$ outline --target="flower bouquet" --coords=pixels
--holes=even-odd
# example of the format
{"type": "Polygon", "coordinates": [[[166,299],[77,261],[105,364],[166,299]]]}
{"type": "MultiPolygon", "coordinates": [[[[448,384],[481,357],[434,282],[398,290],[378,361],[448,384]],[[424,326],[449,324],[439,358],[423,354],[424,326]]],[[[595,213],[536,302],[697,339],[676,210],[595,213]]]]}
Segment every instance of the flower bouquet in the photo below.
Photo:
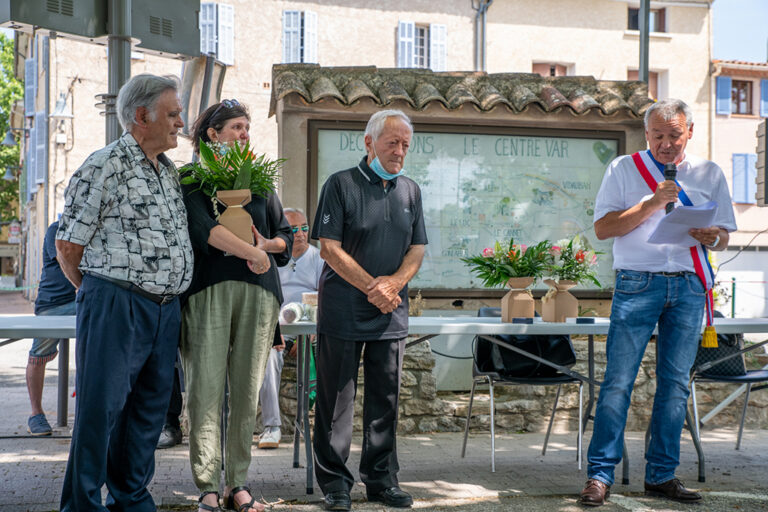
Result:
{"type": "Polygon", "coordinates": [[[502,322],[512,322],[514,318],[534,318],[534,300],[527,288],[538,278],[542,276],[547,267],[549,259],[549,243],[545,241],[529,247],[523,244],[516,244],[512,238],[504,249],[497,240],[493,248],[489,247],[484,249],[481,255],[461,259],[483,282],[486,287],[494,287],[507,284],[511,289],[502,299],[502,322]]]}
{"type": "Polygon", "coordinates": [[[550,262],[546,273],[552,278],[542,281],[551,288],[542,299],[542,317],[544,321],[555,322],[564,322],[566,318],[578,316],[578,301],[568,290],[572,288],[581,282],[588,281],[600,286],[595,273],[598,253],[588,248],[580,236],[576,235],[571,239],[562,239],[549,247],[550,262]]]}
{"type": "Polygon", "coordinates": [[[198,184],[198,189],[211,198],[218,221],[237,236],[247,242],[253,245],[252,219],[243,207],[251,201],[252,194],[265,197],[274,192],[279,170],[285,159],[269,160],[266,155],[255,155],[251,150],[249,143],[241,146],[239,143],[223,144],[216,142],[205,142],[201,140],[199,145],[200,151],[200,161],[185,167],[180,182],[184,184],[198,184]],[[228,208],[219,216],[216,205],[217,200],[228,208]]]}

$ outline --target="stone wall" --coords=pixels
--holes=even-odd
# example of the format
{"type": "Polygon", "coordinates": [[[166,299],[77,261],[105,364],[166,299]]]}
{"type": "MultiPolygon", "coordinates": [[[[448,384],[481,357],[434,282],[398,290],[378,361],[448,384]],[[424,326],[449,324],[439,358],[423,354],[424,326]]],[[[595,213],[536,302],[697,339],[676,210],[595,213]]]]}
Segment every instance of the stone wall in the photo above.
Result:
{"type": "MultiPolygon", "coordinates": [[[[433,374],[434,358],[427,342],[409,348],[405,354],[401,392],[399,432],[409,434],[439,431],[460,431],[464,429],[470,393],[437,393],[433,374]]],[[[495,386],[496,426],[499,432],[545,432],[556,390],[555,386],[495,386]]],[[[637,378],[627,422],[627,431],[644,431],[649,422],[655,388],[655,352],[653,343],[650,343],[637,378]]],[[[578,410],[578,386],[573,384],[563,385],[553,429],[557,432],[575,432],[577,427],[578,410]]],[[[296,409],[295,360],[287,357],[283,373],[280,400],[284,434],[292,433],[293,413],[296,409]]],[[[702,416],[737,388],[732,385],[701,382],[698,386],[699,407],[702,416]]],[[[490,419],[487,386],[477,386],[470,428],[472,432],[489,431],[490,419]]],[[[758,391],[751,394],[746,424],[748,428],[768,428],[768,394],[758,391]]],[[[738,426],[743,401],[743,394],[707,424],[712,427],[738,426]]],[[[587,374],[587,339],[573,339],[577,357],[576,371],[587,374]]],[[[606,362],[604,340],[596,340],[595,345],[596,378],[601,381],[606,362]]],[[[361,371],[355,409],[355,430],[361,430],[362,412],[362,397],[365,384],[361,371]]],[[[758,368],[767,363],[752,355],[747,361],[750,368],[758,368]]],[[[584,405],[588,398],[588,388],[584,386],[584,405]]]]}

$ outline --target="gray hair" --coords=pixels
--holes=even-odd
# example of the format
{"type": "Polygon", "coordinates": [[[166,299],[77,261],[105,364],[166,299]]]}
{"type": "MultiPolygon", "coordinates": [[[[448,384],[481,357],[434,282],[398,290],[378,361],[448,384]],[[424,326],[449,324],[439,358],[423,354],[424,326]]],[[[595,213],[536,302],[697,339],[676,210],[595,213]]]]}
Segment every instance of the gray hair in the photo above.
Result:
{"type": "Polygon", "coordinates": [[[298,208],[293,208],[287,207],[283,209],[285,215],[286,214],[290,213],[299,214],[305,217],[305,220],[307,217],[303,210],[298,208]]]}
{"type": "Polygon", "coordinates": [[[178,78],[172,75],[160,76],[149,74],[140,74],[133,77],[121,87],[117,99],[117,112],[120,123],[126,131],[131,131],[136,121],[136,111],[140,106],[149,109],[151,121],[156,121],[156,105],[160,96],[168,90],[179,91],[180,87],[180,82],[178,78]]]}
{"type": "Polygon", "coordinates": [[[377,112],[372,115],[367,124],[365,131],[365,135],[370,135],[373,140],[377,140],[383,131],[385,122],[389,118],[398,118],[406,124],[413,134],[413,127],[410,120],[406,114],[399,110],[393,109],[383,110],[377,112]]]}
{"type": "Polygon", "coordinates": [[[653,103],[646,111],[644,118],[644,124],[647,131],[651,116],[654,112],[665,121],[671,121],[682,113],[686,119],[686,125],[689,129],[693,122],[693,113],[690,107],[684,101],[677,99],[667,99],[653,103]]]}

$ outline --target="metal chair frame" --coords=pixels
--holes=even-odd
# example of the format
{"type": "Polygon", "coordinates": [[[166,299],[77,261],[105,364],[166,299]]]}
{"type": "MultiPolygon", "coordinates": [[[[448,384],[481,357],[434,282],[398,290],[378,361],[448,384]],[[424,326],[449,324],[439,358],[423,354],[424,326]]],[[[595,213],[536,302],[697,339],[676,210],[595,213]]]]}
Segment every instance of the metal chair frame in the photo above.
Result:
{"type": "Polygon", "coordinates": [[[470,422],[472,415],[472,408],[477,385],[486,383],[489,385],[490,409],[491,457],[491,471],[495,473],[495,416],[494,385],[509,385],[558,386],[542,449],[542,456],[545,455],[559,400],[562,384],[578,384],[579,390],[579,402],[578,407],[579,411],[577,441],[577,459],[578,469],[582,470],[583,420],[583,381],[564,375],[559,375],[554,377],[528,378],[506,378],[494,372],[480,372],[473,360],[473,381],[464,434],[461,457],[465,457],[470,422]]]}

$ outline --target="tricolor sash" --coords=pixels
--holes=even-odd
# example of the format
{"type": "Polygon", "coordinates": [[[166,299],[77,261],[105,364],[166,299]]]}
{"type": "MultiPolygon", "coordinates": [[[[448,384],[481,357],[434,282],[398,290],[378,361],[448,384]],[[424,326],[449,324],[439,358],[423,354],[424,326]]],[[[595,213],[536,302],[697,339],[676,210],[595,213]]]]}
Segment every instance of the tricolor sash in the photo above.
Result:
{"type": "MultiPolygon", "coordinates": [[[[701,243],[690,247],[690,252],[696,274],[706,289],[706,330],[701,345],[705,347],[717,347],[716,334],[712,325],[714,306],[713,295],[714,273],[708,259],[706,247],[701,243]]],[[[632,158],[638,171],[654,194],[659,182],[664,180],[663,172],[659,167],[659,163],[652,157],[649,151],[633,153],[632,158]],[[646,160],[648,160],[652,165],[646,165],[646,160]]],[[[684,206],[694,206],[678,181],[674,181],[681,188],[678,197],[684,206]]]]}

